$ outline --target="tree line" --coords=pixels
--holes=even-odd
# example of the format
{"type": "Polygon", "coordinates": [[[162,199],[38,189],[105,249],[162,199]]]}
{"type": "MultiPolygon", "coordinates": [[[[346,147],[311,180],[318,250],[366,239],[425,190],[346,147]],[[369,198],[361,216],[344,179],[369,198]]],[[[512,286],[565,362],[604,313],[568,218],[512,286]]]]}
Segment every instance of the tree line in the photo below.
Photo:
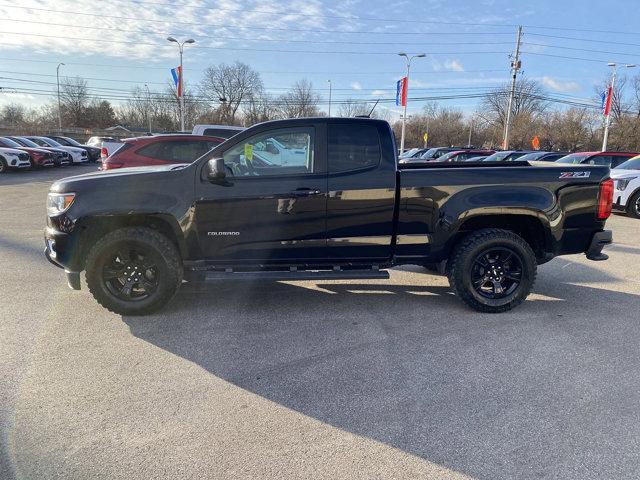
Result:
{"type": "MultiPolygon", "coordinates": [[[[159,92],[136,86],[127,92],[100,96],[93,94],[86,81],[80,77],[62,79],[60,94],[60,113],[58,109],[57,94],[53,94],[50,102],[37,109],[28,109],[19,104],[7,104],[0,111],[0,125],[40,131],[57,127],[59,112],[64,126],[101,129],[118,124],[156,131],[175,131],[179,129],[179,107],[174,85],[168,82],[159,92]]],[[[317,116],[326,115],[321,108],[321,96],[309,80],[301,79],[279,96],[267,93],[259,73],[244,63],[210,65],[198,83],[184,85],[186,124],[226,124],[247,126],[272,119],[317,116]]],[[[593,106],[607,83],[607,79],[594,89],[591,105],[576,101],[565,101],[549,96],[540,83],[534,80],[522,78],[516,83],[510,139],[510,148],[529,149],[534,135],[539,137],[541,149],[567,151],[600,149],[603,132],[603,115],[593,106]]],[[[508,101],[507,84],[483,96],[475,113],[471,115],[459,109],[428,101],[421,111],[409,116],[406,127],[406,146],[424,146],[424,133],[428,134],[428,145],[435,146],[465,145],[469,143],[477,147],[498,148],[502,143],[508,101]]],[[[630,79],[619,77],[612,102],[609,148],[619,150],[640,151],[640,76],[630,79]]],[[[369,114],[374,104],[353,99],[344,99],[336,102],[332,115],[348,117],[369,114]]],[[[372,112],[375,117],[389,119],[389,110],[378,108],[372,112]]],[[[401,122],[394,121],[393,127],[399,139],[401,122]]]]}

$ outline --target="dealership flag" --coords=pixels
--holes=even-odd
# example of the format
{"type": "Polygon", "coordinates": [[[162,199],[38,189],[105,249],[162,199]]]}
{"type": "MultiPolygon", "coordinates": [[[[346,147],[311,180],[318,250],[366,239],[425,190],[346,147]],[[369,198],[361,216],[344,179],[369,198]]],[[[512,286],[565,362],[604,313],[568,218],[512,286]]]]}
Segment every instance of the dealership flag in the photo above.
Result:
{"type": "Polygon", "coordinates": [[[603,112],[604,116],[608,116],[610,111],[612,99],[613,92],[612,90],[612,86],[610,85],[607,90],[606,92],[602,92],[603,104],[603,112]]]}
{"type": "Polygon", "coordinates": [[[177,90],[177,96],[180,97],[182,96],[182,76],[181,67],[179,66],[170,70],[177,90]]]}
{"type": "Polygon", "coordinates": [[[403,77],[397,82],[396,99],[396,106],[405,106],[407,99],[407,77],[403,77]]]}

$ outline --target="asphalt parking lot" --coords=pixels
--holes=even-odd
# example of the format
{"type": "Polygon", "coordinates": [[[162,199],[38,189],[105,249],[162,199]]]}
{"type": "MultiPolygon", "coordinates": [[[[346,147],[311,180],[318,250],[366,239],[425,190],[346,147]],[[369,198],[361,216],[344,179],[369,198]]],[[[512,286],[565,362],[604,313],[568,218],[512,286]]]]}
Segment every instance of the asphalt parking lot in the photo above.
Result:
{"type": "Polygon", "coordinates": [[[92,170],[94,166],[6,174],[0,177],[0,255],[1,275],[0,370],[0,478],[248,478],[563,478],[637,478],[640,467],[640,283],[638,279],[640,221],[614,215],[607,224],[615,232],[608,262],[589,262],[582,256],[562,257],[540,267],[534,295],[514,312],[485,316],[465,308],[450,292],[446,280],[416,268],[394,269],[391,281],[360,281],[213,284],[185,287],[164,312],[146,318],[120,317],[100,308],[85,289],[78,293],[67,289],[62,272],[44,260],[42,235],[46,191],[53,179],[92,170]]]}

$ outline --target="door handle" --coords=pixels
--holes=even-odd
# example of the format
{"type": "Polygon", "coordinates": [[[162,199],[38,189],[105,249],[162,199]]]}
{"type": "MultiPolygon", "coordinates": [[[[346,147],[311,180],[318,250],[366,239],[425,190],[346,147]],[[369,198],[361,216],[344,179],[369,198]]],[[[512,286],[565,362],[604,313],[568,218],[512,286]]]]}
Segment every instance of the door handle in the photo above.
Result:
{"type": "Polygon", "coordinates": [[[290,192],[290,196],[295,197],[303,197],[319,195],[322,193],[320,190],[307,188],[299,188],[301,189],[297,189],[292,192],[290,192]]]}

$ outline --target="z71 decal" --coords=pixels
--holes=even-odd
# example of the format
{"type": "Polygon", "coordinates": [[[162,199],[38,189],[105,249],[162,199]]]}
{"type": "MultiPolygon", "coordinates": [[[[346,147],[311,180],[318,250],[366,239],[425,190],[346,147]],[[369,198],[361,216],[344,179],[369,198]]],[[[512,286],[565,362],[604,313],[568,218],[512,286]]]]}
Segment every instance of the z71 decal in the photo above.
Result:
{"type": "Polygon", "coordinates": [[[590,171],[578,171],[574,172],[562,172],[559,177],[560,179],[579,178],[586,178],[590,177],[590,171]]]}

